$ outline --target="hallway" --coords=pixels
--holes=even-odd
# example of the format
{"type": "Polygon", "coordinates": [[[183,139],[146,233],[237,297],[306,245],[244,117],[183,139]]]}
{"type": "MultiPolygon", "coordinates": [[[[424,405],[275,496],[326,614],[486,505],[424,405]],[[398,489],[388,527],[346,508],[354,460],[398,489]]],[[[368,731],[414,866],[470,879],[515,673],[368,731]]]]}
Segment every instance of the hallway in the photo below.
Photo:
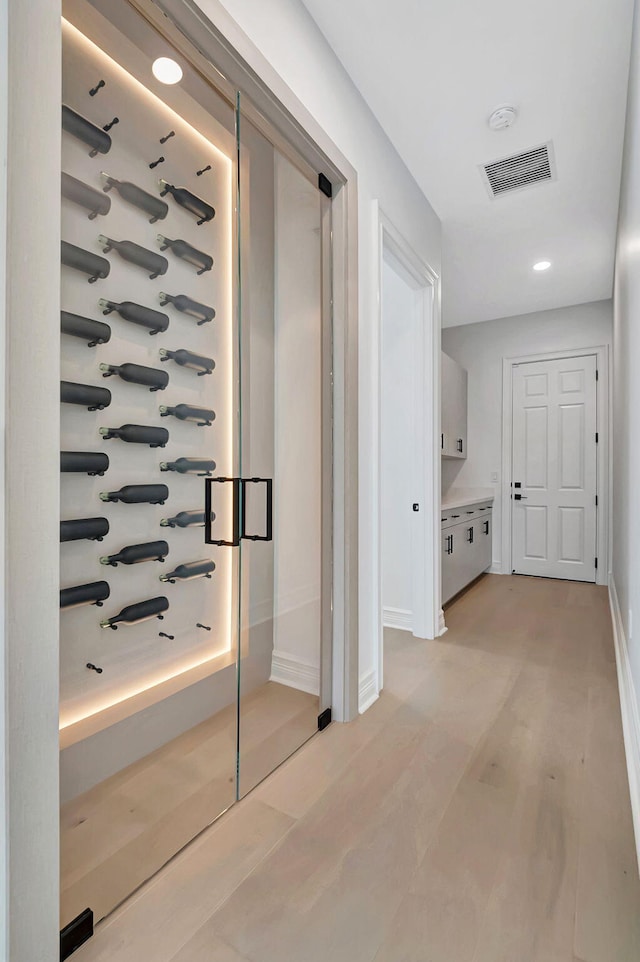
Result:
{"type": "Polygon", "coordinates": [[[307,745],[110,917],[74,957],[80,962],[315,962],[599,962],[635,962],[640,956],[640,893],[624,757],[607,589],[585,584],[488,575],[447,610],[448,631],[439,641],[421,642],[404,632],[387,631],[385,690],[375,706],[349,726],[334,725],[307,745]]]}

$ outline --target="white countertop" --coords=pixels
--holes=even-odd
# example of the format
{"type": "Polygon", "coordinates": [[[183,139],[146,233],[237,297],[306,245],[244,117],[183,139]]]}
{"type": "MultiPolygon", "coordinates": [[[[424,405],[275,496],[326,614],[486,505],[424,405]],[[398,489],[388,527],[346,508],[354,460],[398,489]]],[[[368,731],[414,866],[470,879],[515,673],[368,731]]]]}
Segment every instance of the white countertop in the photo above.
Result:
{"type": "Polygon", "coordinates": [[[445,510],[462,507],[485,501],[494,501],[494,488],[480,488],[478,489],[451,489],[441,496],[441,509],[445,510]]]}

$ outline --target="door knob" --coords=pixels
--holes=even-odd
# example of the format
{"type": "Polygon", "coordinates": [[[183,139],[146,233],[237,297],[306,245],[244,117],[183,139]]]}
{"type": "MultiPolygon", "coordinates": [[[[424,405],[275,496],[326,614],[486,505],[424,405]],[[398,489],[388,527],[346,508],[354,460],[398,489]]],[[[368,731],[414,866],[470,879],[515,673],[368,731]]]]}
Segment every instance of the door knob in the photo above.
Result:
{"type": "Polygon", "coordinates": [[[520,494],[514,494],[513,496],[514,500],[527,500],[529,496],[525,496],[520,494]]]}

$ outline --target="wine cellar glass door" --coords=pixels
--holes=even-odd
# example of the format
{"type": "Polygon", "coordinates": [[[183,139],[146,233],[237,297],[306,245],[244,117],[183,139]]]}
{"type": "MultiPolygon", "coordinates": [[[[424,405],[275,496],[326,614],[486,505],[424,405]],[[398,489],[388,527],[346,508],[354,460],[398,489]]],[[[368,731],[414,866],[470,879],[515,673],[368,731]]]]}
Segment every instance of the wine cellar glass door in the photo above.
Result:
{"type": "Polygon", "coordinates": [[[331,655],[328,641],[327,580],[323,575],[323,552],[330,552],[330,502],[323,501],[323,480],[331,480],[331,451],[325,428],[330,424],[330,307],[322,289],[330,229],[330,199],[318,187],[318,172],[307,170],[296,155],[285,156],[258,115],[240,101],[238,118],[240,189],[240,466],[240,543],[239,756],[238,797],[242,797],[317,731],[322,708],[330,704],[330,693],[321,681],[331,655]]]}
{"type": "Polygon", "coordinates": [[[237,800],[237,696],[239,551],[205,544],[204,477],[239,475],[237,316],[237,154],[235,92],[212,84],[125,0],[64,0],[63,26],[61,322],[60,729],[61,838],[61,928],[91,912],[95,921],[103,918],[237,800]]]}

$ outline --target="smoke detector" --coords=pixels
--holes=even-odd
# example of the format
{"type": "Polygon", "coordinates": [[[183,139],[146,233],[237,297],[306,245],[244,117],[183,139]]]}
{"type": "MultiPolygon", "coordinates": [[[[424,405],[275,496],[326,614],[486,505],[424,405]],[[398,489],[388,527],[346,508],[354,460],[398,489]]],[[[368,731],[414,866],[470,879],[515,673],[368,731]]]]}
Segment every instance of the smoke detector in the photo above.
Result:
{"type": "Polygon", "coordinates": [[[491,129],[495,131],[502,130],[511,127],[515,122],[517,118],[517,109],[511,105],[501,105],[492,112],[488,119],[488,124],[491,129]]]}

